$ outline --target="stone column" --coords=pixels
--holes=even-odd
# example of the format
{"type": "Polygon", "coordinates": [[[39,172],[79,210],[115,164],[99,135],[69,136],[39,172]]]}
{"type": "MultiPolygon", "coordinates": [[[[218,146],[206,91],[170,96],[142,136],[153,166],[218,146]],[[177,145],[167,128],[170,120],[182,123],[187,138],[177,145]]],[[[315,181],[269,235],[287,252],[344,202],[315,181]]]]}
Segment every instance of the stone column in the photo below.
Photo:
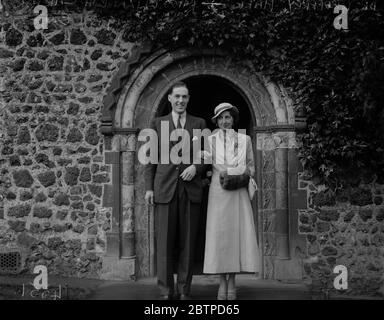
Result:
{"type": "Polygon", "coordinates": [[[276,189],[275,182],[275,155],[274,144],[271,133],[263,132],[256,132],[257,136],[257,160],[258,183],[260,190],[258,193],[258,209],[260,218],[258,227],[261,232],[260,243],[262,254],[263,279],[273,279],[274,275],[274,259],[276,255],[276,229],[275,198],[276,189]]]}
{"type": "Polygon", "coordinates": [[[124,129],[117,132],[110,139],[106,139],[106,144],[105,163],[112,165],[112,184],[104,184],[103,207],[112,207],[111,228],[110,232],[107,232],[107,247],[106,254],[103,258],[101,277],[103,279],[116,280],[128,280],[135,279],[136,275],[136,264],[134,226],[134,192],[133,186],[134,168],[133,170],[136,135],[136,129],[124,129]]]}
{"type": "Polygon", "coordinates": [[[276,230],[275,228],[276,236],[276,258],[281,259],[290,259],[289,248],[289,218],[288,195],[288,144],[283,133],[282,134],[277,133],[272,136],[276,144],[275,157],[276,200],[276,230]]]}
{"type": "Polygon", "coordinates": [[[122,178],[122,187],[121,191],[122,203],[121,230],[121,257],[124,258],[135,256],[135,241],[134,218],[134,208],[135,204],[134,197],[134,185],[136,141],[136,133],[130,133],[121,137],[121,148],[122,152],[121,156],[122,178]]]}
{"type": "Polygon", "coordinates": [[[110,164],[112,168],[112,183],[104,185],[103,199],[102,206],[105,207],[112,207],[111,225],[111,229],[106,233],[107,241],[106,256],[118,258],[120,255],[120,214],[120,180],[121,173],[120,162],[120,153],[117,149],[112,149],[105,153],[105,164],[110,164]]]}
{"type": "Polygon", "coordinates": [[[285,272],[285,265],[281,268],[281,262],[285,262],[290,259],[289,214],[289,187],[288,162],[289,148],[292,148],[292,144],[294,140],[294,133],[287,131],[268,132],[269,130],[258,128],[257,137],[257,150],[261,158],[258,166],[261,176],[259,179],[260,190],[259,194],[260,198],[260,203],[258,207],[261,214],[262,231],[263,275],[264,279],[272,279],[279,278],[282,270],[285,272]]]}

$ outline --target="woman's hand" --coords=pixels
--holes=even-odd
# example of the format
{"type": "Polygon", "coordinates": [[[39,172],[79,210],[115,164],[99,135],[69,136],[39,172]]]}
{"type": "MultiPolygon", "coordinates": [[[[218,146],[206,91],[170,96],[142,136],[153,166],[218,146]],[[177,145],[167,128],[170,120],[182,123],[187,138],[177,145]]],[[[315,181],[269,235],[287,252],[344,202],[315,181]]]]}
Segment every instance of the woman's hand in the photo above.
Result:
{"type": "Polygon", "coordinates": [[[219,176],[222,177],[226,175],[227,175],[227,171],[225,169],[224,171],[220,171],[219,176]]]}
{"type": "Polygon", "coordinates": [[[208,151],[204,150],[199,150],[198,153],[198,157],[201,158],[201,159],[206,161],[211,159],[212,157],[212,156],[208,151]]]}

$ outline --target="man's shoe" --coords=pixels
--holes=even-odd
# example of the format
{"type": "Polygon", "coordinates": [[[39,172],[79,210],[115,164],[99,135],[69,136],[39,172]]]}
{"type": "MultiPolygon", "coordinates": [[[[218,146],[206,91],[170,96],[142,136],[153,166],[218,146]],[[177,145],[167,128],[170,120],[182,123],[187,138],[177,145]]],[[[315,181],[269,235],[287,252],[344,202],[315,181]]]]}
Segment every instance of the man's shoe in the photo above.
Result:
{"type": "Polygon", "coordinates": [[[172,298],[174,299],[172,300],[180,300],[180,294],[179,293],[175,293],[172,298]]]}
{"type": "Polygon", "coordinates": [[[172,300],[172,296],[170,295],[162,295],[160,298],[160,300],[172,300]]]}
{"type": "Polygon", "coordinates": [[[187,294],[181,294],[180,296],[180,300],[192,300],[191,296],[187,294]]]}

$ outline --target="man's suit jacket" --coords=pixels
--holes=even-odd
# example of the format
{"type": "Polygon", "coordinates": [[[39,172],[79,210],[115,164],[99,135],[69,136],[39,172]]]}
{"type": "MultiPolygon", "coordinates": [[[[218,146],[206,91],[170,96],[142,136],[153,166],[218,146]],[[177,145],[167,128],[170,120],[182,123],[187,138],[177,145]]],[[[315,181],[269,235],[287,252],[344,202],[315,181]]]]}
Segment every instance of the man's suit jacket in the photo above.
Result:
{"type": "Polygon", "coordinates": [[[162,164],[160,155],[162,147],[167,149],[169,155],[172,148],[177,142],[169,141],[169,137],[166,132],[161,132],[161,122],[168,123],[169,131],[169,135],[175,128],[172,117],[172,113],[155,119],[151,122],[151,129],[156,131],[158,138],[158,154],[159,164],[147,164],[144,170],[146,190],[154,190],[154,203],[169,203],[173,197],[177,187],[186,189],[187,195],[191,202],[201,202],[202,194],[202,186],[201,175],[207,166],[203,164],[195,164],[196,168],[196,176],[190,181],[184,181],[179,176],[186,168],[192,164],[193,158],[197,155],[192,153],[199,150],[193,150],[193,145],[196,139],[193,134],[193,129],[198,129],[202,130],[207,128],[206,123],[204,119],[192,116],[188,114],[186,116],[186,121],[184,129],[188,131],[189,137],[190,147],[188,151],[190,158],[190,163],[186,164],[182,163],[178,164],[173,164],[171,160],[166,164],[162,164]],[[169,143],[169,150],[166,145],[161,143],[162,139],[168,139],[169,143]]]}

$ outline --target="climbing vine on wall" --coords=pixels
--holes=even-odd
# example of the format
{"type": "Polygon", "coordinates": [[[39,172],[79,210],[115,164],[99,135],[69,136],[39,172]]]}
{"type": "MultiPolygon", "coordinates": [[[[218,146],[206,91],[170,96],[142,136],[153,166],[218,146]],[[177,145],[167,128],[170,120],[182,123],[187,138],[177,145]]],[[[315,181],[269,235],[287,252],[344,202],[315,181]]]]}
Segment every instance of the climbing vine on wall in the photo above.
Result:
{"type": "Polygon", "coordinates": [[[334,20],[337,15],[333,12],[336,1],[298,0],[267,1],[263,0],[240,1],[228,0],[215,1],[183,0],[110,1],[108,6],[105,1],[83,0],[76,2],[77,7],[94,10],[101,18],[113,21],[111,27],[124,29],[124,41],[148,40],[156,47],[172,48],[181,46],[222,48],[240,61],[251,61],[256,69],[285,86],[295,103],[296,113],[306,113],[308,129],[298,137],[301,142],[299,156],[306,170],[320,182],[333,186],[358,183],[362,177],[368,182],[375,178],[384,184],[384,24],[383,13],[374,1],[337,1],[348,8],[348,31],[334,29],[334,20]]]}

